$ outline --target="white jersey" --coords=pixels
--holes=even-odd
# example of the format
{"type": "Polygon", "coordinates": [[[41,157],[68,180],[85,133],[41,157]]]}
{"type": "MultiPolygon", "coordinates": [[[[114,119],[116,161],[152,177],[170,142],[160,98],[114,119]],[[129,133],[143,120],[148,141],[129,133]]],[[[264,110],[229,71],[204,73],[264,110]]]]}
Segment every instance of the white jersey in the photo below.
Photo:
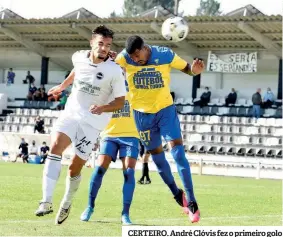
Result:
{"type": "Polygon", "coordinates": [[[73,54],[72,59],[74,67],[75,76],[71,93],[67,101],[65,108],[65,115],[72,115],[72,117],[82,120],[97,129],[102,130],[107,125],[111,118],[112,113],[103,113],[99,115],[92,114],[88,111],[91,105],[97,105],[99,106],[104,105],[112,101],[116,98],[126,95],[125,78],[121,67],[112,60],[109,59],[99,64],[93,64],[89,58],[90,50],[82,50],[73,54]]]}

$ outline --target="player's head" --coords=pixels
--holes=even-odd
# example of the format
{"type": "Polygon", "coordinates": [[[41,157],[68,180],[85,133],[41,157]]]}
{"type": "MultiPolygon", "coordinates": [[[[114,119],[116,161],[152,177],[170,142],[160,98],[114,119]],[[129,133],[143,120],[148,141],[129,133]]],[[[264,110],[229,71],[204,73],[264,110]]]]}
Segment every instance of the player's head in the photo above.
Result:
{"type": "Polygon", "coordinates": [[[90,40],[90,44],[92,48],[92,51],[95,57],[96,57],[103,60],[107,57],[110,50],[111,45],[113,40],[114,34],[114,32],[103,25],[100,25],[92,31],[92,39],[90,40]]]}
{"type": "Polygon", "coordinates": [[[127,40],[125,46],[126,51],[129,55],[133,61],[141,65],[142,65],[146,64],[149,58],[150,54],[149,48],[145,46],[143,39],[140,37],[136,35],[134,36],[130,36],[127,40]]]}

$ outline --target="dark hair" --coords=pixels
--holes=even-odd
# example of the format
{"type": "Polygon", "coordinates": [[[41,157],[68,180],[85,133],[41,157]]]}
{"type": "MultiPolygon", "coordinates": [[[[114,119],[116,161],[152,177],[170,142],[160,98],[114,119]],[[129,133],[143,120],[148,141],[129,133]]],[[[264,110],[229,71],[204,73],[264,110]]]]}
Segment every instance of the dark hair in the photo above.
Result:
{"type": "Polygon", "coordinates": [[[127,53],[130,54],[134,53],[137,49],[140,50],[142,49],[144,45],[144,41],[143,40],[140,36],[134,35],[135,36],[130,36],[127,40],[125,44],[125,48],[127,53]]]}
{"type": "Polygon", "coordinates": [[[99,26],[92,31],[92,38],[95,35],[101,35],[106,38],[112,38],[113,40],[114,36],[114,32],[106,27],[107,26],[101,25],[99,26]]]}

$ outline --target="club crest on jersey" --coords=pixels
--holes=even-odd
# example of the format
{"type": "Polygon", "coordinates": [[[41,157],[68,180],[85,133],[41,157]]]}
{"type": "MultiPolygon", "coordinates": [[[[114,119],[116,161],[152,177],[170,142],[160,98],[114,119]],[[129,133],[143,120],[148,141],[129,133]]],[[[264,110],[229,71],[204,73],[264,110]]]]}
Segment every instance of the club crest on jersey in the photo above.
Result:
{"type": "Polygon", "coordinates": [[[104,76],[103,73],[99,72],[96,74],[96,78],[99,80],[103,79],[104,76]]]}

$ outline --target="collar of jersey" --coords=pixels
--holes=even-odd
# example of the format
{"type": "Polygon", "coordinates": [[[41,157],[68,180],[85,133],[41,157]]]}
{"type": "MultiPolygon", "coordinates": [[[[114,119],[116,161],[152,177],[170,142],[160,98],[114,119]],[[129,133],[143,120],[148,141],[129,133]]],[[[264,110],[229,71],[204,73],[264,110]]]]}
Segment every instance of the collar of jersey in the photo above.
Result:
{"type": "Polygon", "coordinates": [[[89,50],[88,54],[87,52],[87,57],[89,61],[91,66],[96,66],[107,61],[109,58],[109,56],[105,58],[103,62],[96,64],[91,61],[90,56],[91,50],[89,50]]]}

